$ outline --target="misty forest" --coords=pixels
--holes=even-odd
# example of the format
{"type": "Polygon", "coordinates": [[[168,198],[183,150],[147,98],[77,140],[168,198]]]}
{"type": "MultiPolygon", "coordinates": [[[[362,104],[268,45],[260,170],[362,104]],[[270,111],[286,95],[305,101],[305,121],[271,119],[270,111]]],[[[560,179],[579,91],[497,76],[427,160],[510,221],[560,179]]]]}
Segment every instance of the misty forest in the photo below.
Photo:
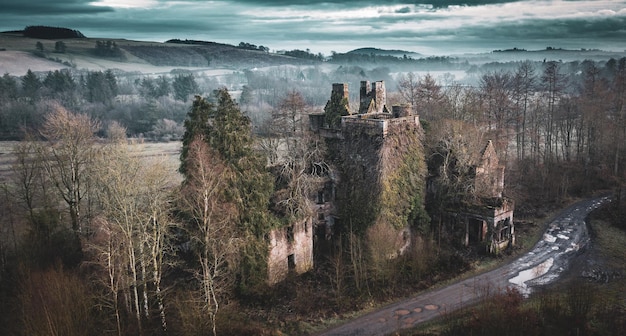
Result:
{"type": "Polygon", "coordinates": [[[376,49],[326,56],[296,49],[276,55],[267,47],[241,42],[228,61],[202,52],[203,48],[225,48],[201,41],[173,40],[161,47],[89,40],[88,51],[92,57],[123,62],[132,57],[146,58],[151,65],[175,67],[168,72],[152,73],[117,69],[85,69],[72,64],[70,36],[48,41],[33,35],[28,40],[31,55],[61,64],[61,69],[0,76],[1,187],[0,192],[0,335],[296,335],[317,333],[358,314],[509,261],[527,251],[541,238],[546,219],[576,200],[610,194],[614,201],[592,214],[590,228],[595,255],[608,275],[600,280],[570,275],[561,283],[544,287],[527,299],[514,289],[485,296],[480,303],[456,313],[444,314],[435,324],[403,331],[403,335],[619,335],[626,327],[626,300],[623,275],[626,203],[622,199],[626,176],[626,58],[586,58],[587,53],[549,48],[537,53],[521,50],[493,51],[489,62],[470,57],[421,57],[414,55],[383,55],[376,49]],[[337,139],[321,137],[311,130],[312,115],[322,115],[327,130],[340,128],[342,117],[358,113],[360,81],[385,81],[388,106],[401,105],[419,117],[419,129],[382,150],[403,158],[375,178],[381,182],[380,199],[367,199],[367,167],[349,163],[344,154],[358,152],[362,137],[342,147],[337,139]],[[489,140],[506,169],[504,195],[515,201],[516,245],[488,252],[483,245],[465,245],[451,213],[469,204],[487,204],[472,183],[478,156],[489,140]],[[307,272],[290,271],[281,281],[268,281],[270,250],[276,232],[285,232],[286,241],[294,241],[294,224],[316,219],[313,205],[326,195],[318,189],[337,175],[337,214],[332,233],[314,230],[313,263],[307,272]],[[409,228],[411,245],[402,253],[381,255],[393,229],[371,224],[382,220],[392,228],[409,228]],[[347,83],[348,99],[333,100],[334,83],[347,83]],[[187,67],[228,68],[218,74],[187,67]]]}

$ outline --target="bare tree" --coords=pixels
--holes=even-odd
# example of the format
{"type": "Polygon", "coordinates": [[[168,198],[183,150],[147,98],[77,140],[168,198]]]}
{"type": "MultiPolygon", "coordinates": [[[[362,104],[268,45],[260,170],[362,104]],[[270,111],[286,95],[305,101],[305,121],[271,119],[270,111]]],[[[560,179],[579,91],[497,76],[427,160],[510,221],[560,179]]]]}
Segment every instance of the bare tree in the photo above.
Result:
{"type": "Polygon", "coordinates": [[[479,154],[485,145],[484,132],[481,128],[471,124],[452,120],[443,120],[433,124],[428,146],[431,160],[438,168],[436,180],[438,201],[442,206],[448,203],[456,203],[465,198],[476,198],[480,196],[475,193],[472,169],[478,162],[479,154]]]}
{"type": "Polygon", "coordinates": [[[312,136],[304,125],[305,117],[308,106],[299,92],[291,91],[280,101],[278,110],[275,114],[275,123],[274,127],[278,130],[277,135],[284,144],[284,150],[276,164],[279,175],[286,187],[277,193],[277,206],[289,216],[295,217],[308,215],[310,209],[309,198],[316,184],[316,176],[312,173],[312,166],[327,168],[324,159],[324,147],[322,142],[312,136]]]}
{"type": "Polygon", "coordinates": [[[506,135],[507,127],[512,117],[511,86],[513,78],[508,72],[495,72],[486,74],[481,78],[480,83],[481,92],[487,115],[487,120],[491,129],[495,129],[498,137],[506,135]]]}
{"type": "Polygon", "coordinates": [[[400,76],[398,83],[398,90],[407,103],[411,104],[415,114],[419,114],[428,119],[439,118],[445,101],[445,97],[440,86],[432,75],[428,74],[422,77],[417,76],[412,73],[410,73],[405,76],[400,76]]]}
{"type": "Polygon", "coordinates": [[[170,227],[173,223],[169,215],[173,178],[162,159],[143,159],[132,153],[125,142],[117,142],[103,148],[96,165],[99,169],[94,172],[93,176],[98,204],[100,208],[99,220],[94,222],[94,232],[101,232],[101,239],[92,242],[98,252],[100,263],[106,271],[108,280],[108,289],[113,298],[116,319],[119,313],[119,301],[117,297],[120,291],[124,294],[129,312],[133,314],[141,334],[143,330],[143,320],[151,316],[152,301],[156,303],[162,329],[167,330],[166,316],[162,286],[163,269],[165,265],[164,256],[168,248],[170,227]]]}
{"type": "Polygon", "coordinates": [[[409,103],[412,107],[414,114],[418,114],[418,93],[419,77],[413,73],[409,72],[406,76],[401,74],[398,80],[398,90],[400,94],[408,104],[409,103]]]}
{"type": "Polygon", "coordinates": [[[526,157],[526,145],[527,141],[526,137],[528,122],[528,113],[531,96],[534,91],[536,79],[534,69],[530,61],[525,61],[520,64],[515,73],[513,79],[513,93],[515,109],[515,120],[517,139],[517,154],[518,160],[526,157]]]}
{"type": "Polygon", "coordinates": [[[194,226],[191,235],[200,269],[194,272],[200,286],[201,301],[203,309],[210,318],[210,325],[213,335],[216,335],[216,319],[221,303],[230,295],[235,275],[234,271],[238,261],[238,255],[242,241],[239,237],[236,221],[238,214],[235,205],[226,201],[224,192],[233,173],[222,160],[217,152],[206,144],[201,138],[197,137],[189,146],[189,150],[187,158],[187,169],[188,177],[182,191],[185,207],[191,215],[194,226]]]}
{"type": "Polygon", "coordinates": [[[556,148],[556,144],[558,139],[558,134],[555,127],[556,114],[559,103],[566,85],[566,78],[560,71],[560,64],[554,61],[547,63],[541,78],[541,82],[543,87],[544,97],[547,107],[545,115],[545,145],[544,160],[549,161],[553,159],[556,148]]]}
{"type": "Polygon", "coordinates": [[[55,105],[51,113],[46,116],[41,133],[48,140],[40,149],[41,161],[45,170],[59,193],[68,206],[71,220],[72,228],[77,235],[81,232],[81,226],[82,214],[81,210],[82,202],[88,193],[87,184],[95,152],[95,133],[98,129],[98,123],[83,114],[73,114],[61,106],[55,105]]]}

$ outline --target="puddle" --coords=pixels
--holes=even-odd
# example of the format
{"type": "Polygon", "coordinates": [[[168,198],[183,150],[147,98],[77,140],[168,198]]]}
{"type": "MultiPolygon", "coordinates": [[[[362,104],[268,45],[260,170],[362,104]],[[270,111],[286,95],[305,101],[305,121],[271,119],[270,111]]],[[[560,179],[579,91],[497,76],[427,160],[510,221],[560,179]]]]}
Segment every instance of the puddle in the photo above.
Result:
{"type": "Polygon", "coordinates": [[[544,275],[549,271],[552,266],[554,262],[554,258],[550,258],[542,263],[530,269],[524,270],[525,271],[520,271],[516,277],[509,279],[509,282],[514,284],[522,288],[522,289],[526,289],[527,287],[525,283],[528,281],[535,279],[544,275]]]}

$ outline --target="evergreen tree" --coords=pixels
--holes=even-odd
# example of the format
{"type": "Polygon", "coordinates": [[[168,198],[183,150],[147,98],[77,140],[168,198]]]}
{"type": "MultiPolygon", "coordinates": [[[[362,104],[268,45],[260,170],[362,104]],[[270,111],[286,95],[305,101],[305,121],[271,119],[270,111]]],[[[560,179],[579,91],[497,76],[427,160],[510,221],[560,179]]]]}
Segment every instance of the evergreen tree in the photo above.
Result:
{"type": "Polygon", "coordinates": [[[17,97],[17,84],[16,80],[7,73],[5,73],[0,79],[0,101],[6,101],[14,99],[17,97]]]}
{"type": "Polygon", "coordinates": [[[169,82],[165,76],[159,76],[159,77],[156,82],[155,93],[156,98],[162,97],[163,96],[168,96],[170,92],[170,86],[169,82]]]}
{"type": "Polygon", "coordinates": [[[186,177],[188,176],[187,167],[187,159],[189,150],[189,146],[194,139],[198,136],[202,137],[204,141],[207,141],[209,132],[209,119],[214,113],[214,105],[200,96],[195,96],[192,106],[184,122],[185,132],[182,141],[182,149],[180,157],[181,163],[178,171],[186,177]]]}
{"type": "Polygon", "coordinates": [[[76,89],[76,84],[70,73],[67,71],[63,71],[55,70],[54,72],[52,71],[49,72],[43,82],[43,84],[46,88],[52,92],[57,93],[72,91],[76,89]]]}
{"type": "Polygon", "coordinates": [[[148,99],[152,98],[156,98],[156,90],[153,79],[147,78],[143,78],[139,86],[140,95],[145,98],[148,99]]]}
{"type": "Polygon", "coordinates": [[[116,79],[111,70],[108,70],[104,73],[97,71],[88,73],[85,83],[86,87],[86,97],[89,102],[110,103],[114,97],[118,95],[118,88],[116,79]]]}
{"type": "Polygon", "coordinates": [[[22,87],[23,95],[33,100],[37,99],[39,89],[43,86],[39,78],[29,69],[24,77],[22,77],[22,87]]]}
{"type": "Polygon", "coordinates": [[[197,84],[192,74],[184,75],[180,75],[176,76],[172,85],[174,90],[175,99],[185,102],[187,101],[188,97],[192,94],[198,93],[199,89],[197,84]]]}
{"type": "Polygon", "coordinates": [[[66,49],[66,46],[64,42],[62,41],[57,41],[55,44],[55,52],[58,53],[65,53],[66,49]]]}
{"type": "Polygon", "coordinates": [[[248,105],[252,103],[253,101],[253,94],[252,90],[249,85],[244,85],[242,89],[242,92],[239,100],[241,105],[248,105]]]}
{"type": "Polygon", "coordinates": [[[119,91],[117,80],[112,70],[108,69],[109,70],[106,70],[104,74],[107,88],[109,89],[112,98],[116,97],[118,95],[119,91]]]}
{"type": "Polygon", "coordinates": [[[265,170],[265,161],[258,153],[253,150],[253,142],[249,118],[245,117],[226,89],[222,88],[216,92],[217,102],[217,108],[213,126],[210,132],[210,145],[221,153],[225,161],[233,167],[238,177],[235,188],[239,194],[237,198],[242,208],[242,224],[245,229],[259,237],[266,233],[271,219],[267,218],[269,201],[273,190],[273,181],[270,174],[265,170]]]}
{"type": "Polygon", "coordinates": [[[216,152],[233,173],[233,177],[223,192],[226,200],[236,206],[238,215],[237,225],[245,242],[241,250],[242,262],[238,284],[241,290],[249,290],[265,282],[267,271],[267,246],[264,237],[275,224],[276,220],[269,211],[270,198],[274,190],[273,179],[265,167],[265,161],[253,148],[253,141],[249,119],[243,114],[226,89],[222,88],[215,92],[215,104],[197,96],[185,122],[186,133],[183,137],[183,146],[180,171],[188,178],[192,172],[189,172],[189,147],[192,141],[199,136],[216,152]]]}

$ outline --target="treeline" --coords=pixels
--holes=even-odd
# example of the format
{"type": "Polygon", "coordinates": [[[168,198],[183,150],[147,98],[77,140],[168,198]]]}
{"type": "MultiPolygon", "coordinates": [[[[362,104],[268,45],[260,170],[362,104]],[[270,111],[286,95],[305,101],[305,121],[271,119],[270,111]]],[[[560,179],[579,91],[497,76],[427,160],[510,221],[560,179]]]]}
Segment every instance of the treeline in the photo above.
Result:
{"type": "Polygon", "coordinates": [[[265,52],[269,52],[269,48],[261,45],[257,46],[257,45],[245,42],[240,42],[237,46],[237,48],[247,50],[256,50],[265,52]]]}
{"type": "Polygon", "coordinates": [[[71,29],[58,27],[40,26],[27,26],[23,31],[23,36],[32,38],[53,39],[59,39],[82,38],[86,38],[80,31],[71,29]]]}
{"type": "Polygon", "coordinates": [[[29,70],[23,77],[13,77],[7,74],[0,78],[0,104],[2,108],[0,126],[0,137],[4,139],[22,139],[25,129],[34,129],[40,127],[48,102],[55,102],[67,108],[85,113],[98,120],[105,123],[116,121],[125,126],[129,136],[144,136],[152,138],[180,138],[186,101],[195,94],[212,90],[204,88],[206,82],[199,82],[191,73],[181,73],[171,76],[148,77],[140,76],[131,76],[111,71],[89,71],[57,70],[44,73],[35,73],[29,70]]]}
{"type": "MultiPolygon", "coordinates": [[[[506,195],[515,199],[520,217],[532,214],[530,205],[545,206],[601,188],[623,185],[625,149],[623,115],[626,59],[603,62],[515,62],[515,71],[484,71],[474,86],[408,73],[394,79],[385,68],[346,66],[328,74],[315,67],[303,69],[278,67],[267,72],[247,71],[227,77],[226,82],[236,88],[244,82],[237,104],[225,89],[209,95],[219,83],[187,73],[156,77],[126,75],[110,72],[28,74],[21,78],[2,76],[3,124],[40,130],[33,134],[46,141],[43,148],[22,149],[25,159],[15,163],[32,183],[8,183],[5,197],[19,203],[5,202],[5,237],[11,237],[11,224],[21,220],[29,229],[25,245],[2,245],[4,296],[22,310],[4,316],[17,318],[21,325],[46,327],[42,310],[63,297],[67,308],[54,310],[66,325],[79,325],[92,330],[129,333],[170,331],[186,334],[208,334],[216,324],[219,332],[259,334],[264,330],[256,321],[294,319],[292,334],[304,333],[298,321],[334,315],[430,285],[471,267],[467,252],[454,237],[461,229],[438,215],[472,194],[471,169],[487,140],[492,139],[503,163],[507,165],[506,195]],[[349,82],[354,96],[360,80],[390,78],[388,103],[411,103],[425,130],[423,155],[428,161],[429,175],[427,209],[432,221],[422,226],[417,247],[392,262],[371,263],[372,247],[347,229],[337,245],[328,244],[329,256],[309,276],[288,279],[290,286],[268,291],[252,286],[266,273],[262,245],[268,230],[301,218],[314,185],[309,178],[312,172],[327,169],[326,144],[307,135],[306,113],[321,111],[333,82],[349,82]],[[50,152],[64,141],[54,137],[55,115],[70,120],[79,114],[101,122],[88,139],[112,144],[101,154],[99,144],[78,159],[89,158],[93,174],[79,185],[90,191],[64,188],[57,163],[41,165],[54,157],[68,157],[50,152]],[[184,141],[183,190],[152,169],[160,165],[138,163],[123,145],[124,135],[153,134],[159,130],[171,133],[176,125],[184,141]],[[25,256],[32,267],[20,277],[18,265],[8,262],[25,256]],[[54,114],[53,100],[78,114],[54,114]],[[245,317],[247,302],[255,312],[254,318],[245,317]],[[171,197],[196,195],[176,204],[171,197]],[[214,304],[216,296],[235,305],[214,304]],[[196,97],[189,108],[189,98],[199,92],[206,98],[196,97]],[[70,287],[45,287],[60,283],[76,284],[70,287]],[[268,175],[264,165],[270,163],[274,176],[268,175]],[[84,241],[96,244],[94,249],[85,249],[84,241]],[[258,156],[257,147],[266,155],[258,156]]],[[[399,180],[393,191],[403,190],[409,181],[399,180]]],[[[416,172],[411,164],[400,168],[416,172]]],[[[359,105],[351,96],[350,107],[359,105]]]]}
{"type": "Polygon", "coordinates": [[[403,71],[412,71],[408,69],[423,68],[426,70],[437,70],[444,69],[448,70],[455,69],[464,69],[468,67],[467,61],[462,62],[455,58],[447,56],[432,56],[415,59],[407,56],[399,57],[388,55],[379,55],[372,53],[368,54],[358,53],[339,53],[333,52],[327,62],[338,64],[350,64],[357,65],[380,64],[386,66],[392,66],[403,71]]]}
{"type": "Polygon", "coordinates": [[[305,51],[297,49],[292,50],[284,52],[284,55],[298,58],[322,61],[324,60],[324,56],[320,53],[316,54],[311,53],[308,49],[305,51]]]}
{"type": "Polygon", "coordinates": [[[121,50],[117,45],[116,42],[108,40],[109,41],[96,41],[94,52],[97,56],[103,57],[116,58],[122,58],[123,54],[121,50]]]}

